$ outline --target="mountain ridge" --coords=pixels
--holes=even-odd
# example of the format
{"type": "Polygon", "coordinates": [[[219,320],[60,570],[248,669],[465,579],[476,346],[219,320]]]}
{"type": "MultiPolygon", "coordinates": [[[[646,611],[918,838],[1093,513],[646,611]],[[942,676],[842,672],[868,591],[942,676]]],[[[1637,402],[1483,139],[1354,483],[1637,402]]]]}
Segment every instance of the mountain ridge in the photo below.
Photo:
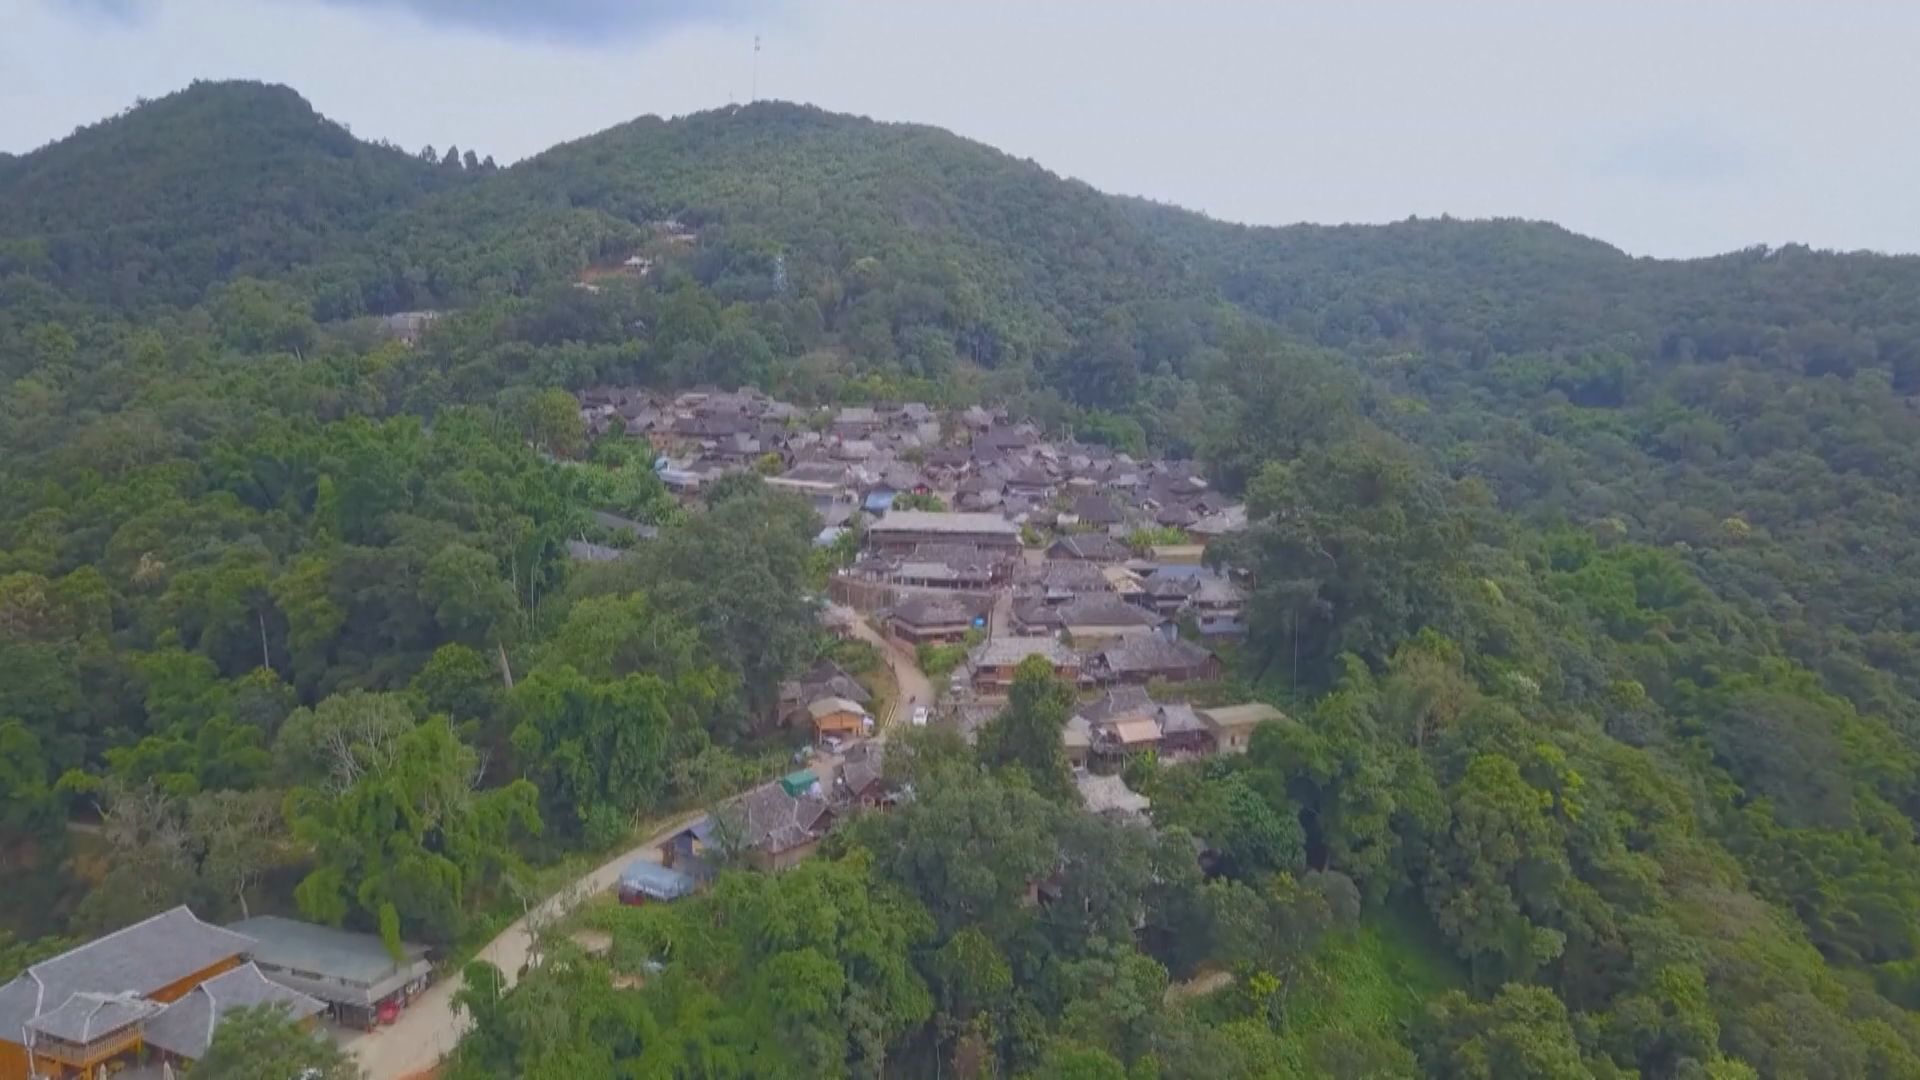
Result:
{"type": "MultiPolygon", "coordinates": [[[[1673,260],[1634,256],[1553,223],[1520,219],[1414,219],[1384,224],[1250,225],[1143,198],[1110,194],[1026,160],[928,124],[889,122],[783,102],[761,102],[663,118],[649,113],[594,133],[561,142],[484,178],[484,185],[517,188],[532,202],[561,201],[623,217],[666,212],[665,204],[690,201],[687,168],[674,169],[674,157],[768,171],[795,148],[752,144],[756,136],[880,144],[859,168],[825,177],[855,186],[849,198],[884,197],[901,227],[911,231],[1009,231],[993,217],[1017,183],[1047,185],[1087,233],[1101,228],[1118,237],[1118,249],[1090,254],[1090,261],[1119,262],[1137,272],[1178,275],[1201,233],[1242,246],[1277,244],[1299,249],[1392,245],[1404,234],[1448,231],[1457,243],[1504,242],[1517,258],[1548,249],[1660,266],[1699,265],[1749,256],[1753,249],[1697,259],[1673,260]],[[619,154],[644,157],[652,174],[610,182],[606,170],[619,154]],[[919,167],[931,162],[970,164],[964,175],[938,175],[919,167]],[[913,194],[950,186],[955,198],[944,203],[913,194]],[[583,171],[588,178],[569,186],[564,177],[583,171]],[[560,180],[559,192],[529,190],[560,180]]],[[[138,239],[151,226],[138,220],[138,203],[97,189],[87,177],[112,176],[130,155],[150,160],[158,149],[147,129],[216,125],[224,128],[221,146],[197,145],[162,178],[162,195],[187,187],[210,187],[209,178],[260,166],[284,192],[259,208],[299,233],[329,206],[319,193],[345,184],[377,201],[378,220],[355,219],[348,228],[369,228],[450,186],[448,174],[397,148],[362,139],[317,112],[297,91],[280,84],[228,81],[195,83],[0,163],[0,187],[12,209],[0,205],[0,238],[70,248],[72,238],[45,233],[50,219],[107,221],[138,239]]],[[[742,171],[723,189],[705,193],[708,213],[753,213],[782,198],[781,187],[742,171]]],[[[300,258],[320,259],[334,253],[329,244],[315,241],[258,260],[230,259],[191,276],[203,286],[236,273],[286,273],[300,258]]],[[[57,250],[48,256],[68,283],[112,261],[57,250]]],[[[1902,260],[1914,257],[1832,252],[1842,257],[1902,260]]],[[[192,302],[190,290],[169,291],[168,302],[192,302]]],[[[238,247],[258,238],[233,238],[238,247]]]]}

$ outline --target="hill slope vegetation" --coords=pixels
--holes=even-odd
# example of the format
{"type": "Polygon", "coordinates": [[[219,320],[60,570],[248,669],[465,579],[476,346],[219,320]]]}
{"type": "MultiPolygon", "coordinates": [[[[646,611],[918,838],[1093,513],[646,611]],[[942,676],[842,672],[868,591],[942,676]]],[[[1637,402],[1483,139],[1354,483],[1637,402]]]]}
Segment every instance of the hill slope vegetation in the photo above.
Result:
{"type": "Polygon", "coordinates": [[[282,87],[202,83],[0,164],[0,873],[13,885],[0,900],[0,976],[56,944],[186,901],[217,917],[252,904],[430,941],[461,942],[510,910],[531,867],[619,842],[638,818],[732,789],[769,767],[755,724],[782,678],[820,655],[803,595],[823,570],[809,510],[744,482],[679,509],[624,440],[583,438],[567,391],[596,383],[756,385],[803,403],[1001,403],[1063,436],[1198,458],[1256,522],[1222,551],[1256,592],[1231,679],[1290,712],[1236,760],[1127,771],[1154,800],[1155,831],[1112,826],[1057,802],[1062,691],[1032,672],[977,752],[929,734],[904,745],[895,767],[924,797],[840,834],[823,859],[777,880],[740,874],[688,906],[610,916],[611,957],[561,956],[504,999],[481,995],[454,1074],[1294,1076],[1920,1076],[1920,593],[1919,260],[1785,248],[1681,262],[1638,259],[1547,224],[1508,221],[1253,229],[1103,194],[950,134],[774,103],[626,124],[507,167],[362,143],[282,87]],[[661,540],[609,569],[570,566],[563,543],[591,532],[595,509],[661,525],[661,540]],[[382,337],[367,315],[443,312],[413,348],[382,337]],[[1170,982],[1225,969],[1229,988],[1164,1005],[1170,982]],[[1029,885],[1065,867],[1056,904],[1025,904],[1029,885]],[[671,956],[664,977],[614,982],[671,956]]]}

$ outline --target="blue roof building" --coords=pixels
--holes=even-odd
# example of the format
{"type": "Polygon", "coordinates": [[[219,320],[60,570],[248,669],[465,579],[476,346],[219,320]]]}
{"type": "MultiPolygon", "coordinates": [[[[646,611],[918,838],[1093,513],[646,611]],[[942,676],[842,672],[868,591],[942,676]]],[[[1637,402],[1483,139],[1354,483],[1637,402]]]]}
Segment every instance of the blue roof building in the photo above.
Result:
{"type": "Polygon", "coordinates": [[[666,902],[678,899],[696,891],[698,883],[692,876],[641,857],[630,863],[622,873],[617,886],[618,896],[622,903],[666,902]]]}

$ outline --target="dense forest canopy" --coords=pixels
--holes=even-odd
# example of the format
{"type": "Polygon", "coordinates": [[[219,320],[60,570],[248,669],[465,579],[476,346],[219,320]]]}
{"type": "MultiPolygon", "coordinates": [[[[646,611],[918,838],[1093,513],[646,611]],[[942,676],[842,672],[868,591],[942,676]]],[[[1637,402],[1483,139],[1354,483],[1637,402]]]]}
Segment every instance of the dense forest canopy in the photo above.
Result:
{"type": "Polygon", "coordinates": [[[610,956],[562,955],[504,996],[476,970],[466,1005],[478,1024],[452,1075],[1462,1076],[1920,1076],[1920,509],[1920,260],[1780,247],[1679,262],[1640,259],[1540,222],[1417,220],[1377,227],[1248,228],[1098,192],[946,133],[773,103],[629,123],[498,170],[472,150],[412,153],[359,140],[282,87],[206,83],[0,161],[0,876],[0,977],[78,938],[184,901],[218,918],[258,904],[435,943],[470,940],[518,902],[541,864],[618,843],[646,816],[734,790],[766,770],[760,719],[781,679],[813,660],[814,514],[747,479],[679,508],[626,441],[585,438],[569,391],[596,384],[757,386],[799,403],[992,402],[1079,440],[1190,457],[1247,503],[1253,525],[1214,554],[1248,573],[1254,597],[1231,679],[1290,713],[1236,759],[1127,770],[1155,807],[1151,830],[1080,814],[1057,750],[1064,691],[1032,670],[974,750],[933,734],[905,742],[888,766],[923,797],[836,835],[825,856],[784,877],[737,874],[684,906],[609,916],[610,956]],[[565,541],[594,533],[594,510],[661,526],[660,538],[615,564],[570,564],[565,541]],[[375,317],[437,311],[415,345],[392,339],[375,317]],[[1065,866],[1053,904],[1024,903],[1030,885],[1065,866]],[[1223,971],[1229,987],[1189,997],[1169,986],[1223,971]]]}

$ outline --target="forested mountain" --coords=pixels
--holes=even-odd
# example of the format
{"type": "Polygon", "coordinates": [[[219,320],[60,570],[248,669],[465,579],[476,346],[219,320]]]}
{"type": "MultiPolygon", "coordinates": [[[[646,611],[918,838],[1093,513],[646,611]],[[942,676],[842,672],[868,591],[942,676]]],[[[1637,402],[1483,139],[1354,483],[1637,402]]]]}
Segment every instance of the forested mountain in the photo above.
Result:
{"type": "MultiPolygon", "coordinates": [[[[464,155],[415,155],[358,141],[283,88],[204,83],[0,163],[0,877],[0,924],[25,936],[90,934],[182,900],[220,916],[250,903],[444,943],[468,941],[517,904],[531,866],[619,841],[640,817],[726,791],[765,768],[754,724],[777,681],[818,654],[802,594],[823,572],[810,512],[745,482],[681,510],[623,439],[585,440],[568,390],[600,382],[754,385],[805,403],[992,401],[1083,440],[1190,456],[1249,504],[1254,526],[1222,549],[1256,590],[1235,686],[1287,710],[1243,758],[1127,772],[1154,800],[1156,831],[1109,826],[1061,800],[1061,690],[1031,676],[977,750],[921,739],[892,765],[924,798],[837,836],[829,856],[778,880],[741,875],[687,907],[618,916],[611,958],[563,957],[505,998],[481,993],[455,1075],[825,1075],[1920,1076],[1920,590],[1919,260],[1785,248],[1679,262],[1638,259],[1548,224],[1504,221],[1252,229],[1098,192],[946,133],[773,103],[626,124],[498,171],[464,155]],[[661,540],[614,566],[570,566],[563,542],[592,532],[595,509],[662,525],[661,540]],[[364,316],[441,311],[414,347],[386,339],[364,316]],[[1226,970],[1232,987],[1181,1004],[1169,982],[1226,970]],[[1028,886],[1064,866],[1064,903],[1027,905],[1028,886]],[[613,982],[672,955],[665,978],[613,982]]],[[[0,976],[52,943],[0,947],[0,976]]]]}
{"type": "Polygon", "coordinates": [[[204,83],[85,128],[0,169],[0,268],[43,277],[82,297],[126,306],[196,303],[209,285],[239,276],[283,274],[314,259],[342,233],[357,233],[453,179],[449,172],[391,147],[369,145],[315,112],[301,97],[284,87],[204,83]]]}

